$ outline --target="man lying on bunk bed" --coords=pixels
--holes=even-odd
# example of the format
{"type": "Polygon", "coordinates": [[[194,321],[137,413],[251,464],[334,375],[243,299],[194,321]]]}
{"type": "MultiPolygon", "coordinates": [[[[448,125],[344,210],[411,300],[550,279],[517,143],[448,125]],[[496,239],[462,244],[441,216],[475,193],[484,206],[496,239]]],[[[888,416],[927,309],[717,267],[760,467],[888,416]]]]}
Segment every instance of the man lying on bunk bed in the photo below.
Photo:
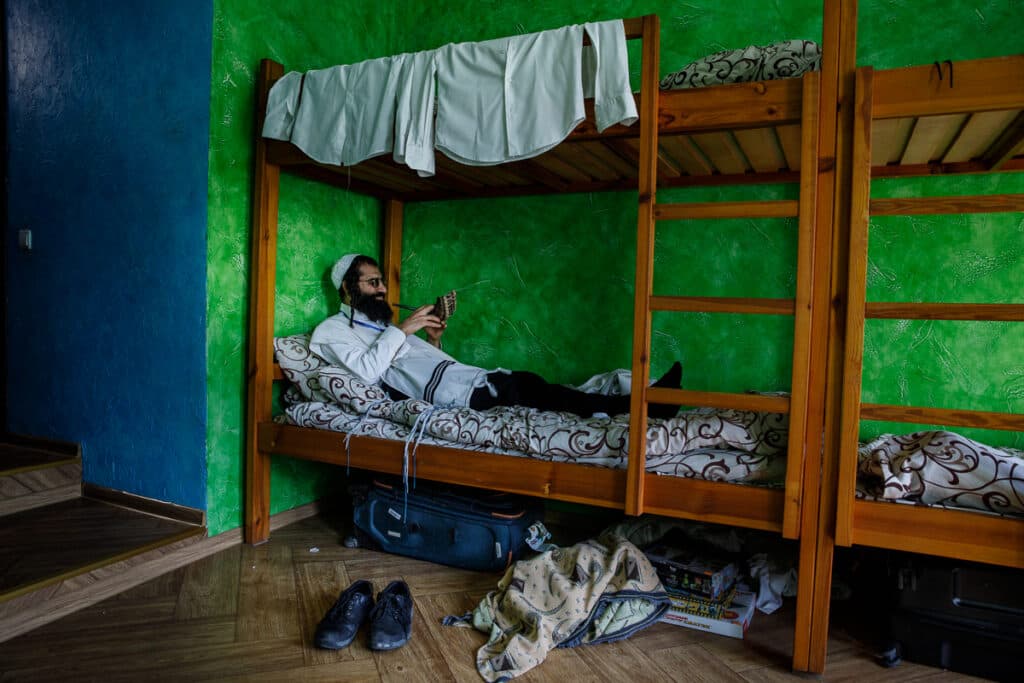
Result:
{"type": "MultiPolygon", "coordinates": [[[[421,399],[430,403],[484,410],[497,406],[517,405],[548,411],[563,411],[586,417],[600,413],[615,415],[630,412],[630,397],[592,394],[549,382],[533,372],[500,370],[490,371],[460,363],[440,349],[440,341],[447,324],[434,312],[434,305],[422,305],[398,324],[390,324],[393,311],[385,299],[387,288],[377,262],[368,255],[349,254],[338,260],[332,269],[331,277],[342,298],[341,311],[315,327],[309,349],[329,362],[370,383],[380,383],[393,397],[421,399]],[[424,330],[428,342],[415,335],[424,330]]],[[[681,366],[677,361],[654,386],[680,389],[681,366]]],[[[651,404],[651,417],[670,418],[677,412],[678,406],[651,404]]]]}

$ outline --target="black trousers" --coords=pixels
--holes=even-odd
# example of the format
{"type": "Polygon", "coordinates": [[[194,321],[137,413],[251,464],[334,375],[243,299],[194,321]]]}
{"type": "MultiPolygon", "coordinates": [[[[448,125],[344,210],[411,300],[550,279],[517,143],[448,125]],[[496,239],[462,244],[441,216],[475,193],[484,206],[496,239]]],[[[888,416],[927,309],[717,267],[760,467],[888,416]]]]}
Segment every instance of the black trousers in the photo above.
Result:
{"type": "Polygon", "coordinates": [[[470,398],[469,408],[484,410],[497,406],[524,406],[540,410],[569,412],[586,418],[598,412],[613,415],[628,413],[630,409],[630,396],[609,396],[587,393],[561,385],[551,384],[537,374],[526,371],[515,371],[508,374],[497,372],[488,374],[488,380],[496,390],[497,396],[492,396],[487,386],[476,388],[470,398]]]}

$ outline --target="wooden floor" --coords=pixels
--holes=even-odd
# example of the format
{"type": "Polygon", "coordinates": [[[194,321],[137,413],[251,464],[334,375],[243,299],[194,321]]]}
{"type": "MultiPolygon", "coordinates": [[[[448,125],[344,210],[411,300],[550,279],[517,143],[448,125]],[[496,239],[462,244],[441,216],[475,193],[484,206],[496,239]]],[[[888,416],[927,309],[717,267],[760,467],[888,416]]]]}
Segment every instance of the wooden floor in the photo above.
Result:
{"type": "Polygon", "coordinates": [[[201,527],[138,512],[90,498],[77,498],[3,516],[0,528],[0,599],[7,598],[114,562],[157,546],[169,544],[202,531],[201,527]]]}
{"type": "Polygon", "coordinates": [[[73,454],[55,452],[12,443],[2,442],[0,446],[0,471],[16,471],[24,469],[32,469],[60,463],[74,461],[78,457],[73,454]]]}
{"type": "MultiPolygon", "coordinates": [[[[499,575],[464,571],[362,549],[345,549],[339,542],[342,532],[326,518],[314,517],[276,531],[269,542],[260,546],[234,546],[40,628],[0,644],[0,681],[445,681],[480,681],[473,655],[487,637],[475,630],[441,626],[442,616],[469,611],[496,582],[499,575]],[[415,598],[414,635],[407,646],[388,653],[374,653],[365,646],[365,629],[351,647],[337,652],[317,650],[310,645],[314,627],[343,587],[358,578],[371,580],[378,591],[394,578],[406,579],[415,598]]],[[[773,615],[756,614],[745,641],[659,624],[619,643],[553,651],[542,665],[516,681],[769,681],[809,679],[790,673],[792,599],[773,615]]],[[[876,665],[866,647],[834,627],[825,681],[965,681],[977,679],[909,663],[887,670],[876,665]]]]}

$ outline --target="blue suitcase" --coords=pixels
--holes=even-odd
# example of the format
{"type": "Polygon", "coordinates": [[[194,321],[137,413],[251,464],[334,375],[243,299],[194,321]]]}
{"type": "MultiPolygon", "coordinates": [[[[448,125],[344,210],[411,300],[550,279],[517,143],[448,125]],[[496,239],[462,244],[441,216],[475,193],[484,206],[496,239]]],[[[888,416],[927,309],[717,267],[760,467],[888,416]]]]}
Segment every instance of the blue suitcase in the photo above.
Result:
{"type": "Polygon", "coordinates": [[[401,481],[380,480],[353,492],[354,520],[360,543],[391,553],[477,571],[501,571],[519,559],[526,548],[527,529],[535,522],[543,521],[543,507],[538,500],[511,494],[438,484],[421,480],[406,493],[401,481]]]}

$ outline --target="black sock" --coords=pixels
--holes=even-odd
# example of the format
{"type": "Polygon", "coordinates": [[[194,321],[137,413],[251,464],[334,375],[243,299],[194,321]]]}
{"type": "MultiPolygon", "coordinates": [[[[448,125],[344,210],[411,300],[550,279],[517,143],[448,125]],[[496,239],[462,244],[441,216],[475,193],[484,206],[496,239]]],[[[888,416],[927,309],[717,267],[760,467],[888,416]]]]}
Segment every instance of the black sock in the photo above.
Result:
{"type": "MultiPolygon", "coordinates": [[[[676,361],[664,375],[654,383],[654,387],[678,389],[681,388],[681,375],[682,371],[680,362],[676,361]]],[[[649,416],[655,418],[668,419],[676,415],[679,409],[677,405],[655,403],[649,405],[648,412],[649,416]]]]}
{"type": "Polygon", "coordinates": [[[652,385],[660,388],[672,388],[677,389],[681,388],[681,380],[682,370],[680,362],[676,361],[664,375],[652,385]]]}

